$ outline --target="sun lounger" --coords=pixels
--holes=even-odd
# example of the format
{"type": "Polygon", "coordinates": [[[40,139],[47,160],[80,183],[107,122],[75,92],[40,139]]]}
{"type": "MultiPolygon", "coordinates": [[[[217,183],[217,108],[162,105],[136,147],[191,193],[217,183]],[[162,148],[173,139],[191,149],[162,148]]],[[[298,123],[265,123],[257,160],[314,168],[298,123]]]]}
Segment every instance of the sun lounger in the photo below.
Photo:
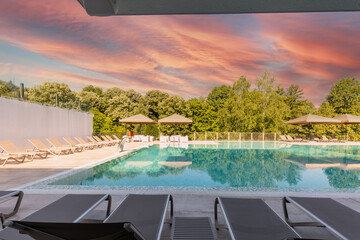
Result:
{"type": "Polygon", "coordinates": [[[284,142],[290,141],[284,136],[286,135],[279,135],[280,139],[280,141],[286,141],[284,142]]]}
{"type": "Polygon", "coordinates": [[[283,200],[283,207],[285,218],[288,224],[292,226],[308,226],[325,227],[333,234],[341,239],[355,240],[359,239],[360,233],[360,213],[330,198],[316,198],[294,197],[284,197],[283,200]],[[293,204],[311,216],[317,222],[292,222],[289,218],[287,207],[287,203],[291,203],[293,204]]]}
{"type": "Polygon", "coordinates": [[[288,141],[293,142],[300,142],[303,140],[301,139],[295,139],[291,137],[293,136],[287,135],[286,136],[288,140],[288,141]]]}
{"type": "Polygon", "coordinates": [[[94,144],[96,144],[100,147],[106,146],[108,144],[104,142],[103,141],[99,142],[92,137],[94,136],[87,136],[88,139],[94,144]]]}
{"type": "MultiPolygon", "coordinates": [[[[171,218],[173,213],[173,203],[171,195],[137,195],[129,194],[124,201],[101,223],[89,223],[79,222],[85,215],[103,201],[106,198],[100,198],[96,201],[92,201],[93,205],[86,203],[81,205],[82,199],[76,199],[80,195],[73,195],[64,201],[61,198],[61,204],[51,204],[26,218],[20,221],[13,221],[10,227],[19,229],[29,233],[34,233],[34,228],[36,233],[47,232],[58,236],[62,236],[62,239],[68,239],[64,233],[65,232],[74,234],[71,239],[93,239],[95,235],[89,235],[86,230],[90,231],[94,234],[98,234],[102,228],[108,227],[107,235],[116,234],[124,234],[123,228],[130,232],[135,232],[137,239],[156,240],[160,239],[161,234],[169,202],[171,203],[170,212],[171,218]],[[74,196],[76,200],[73,207],[71,203],[73,202],[74,196]],[[61,211],[59,218],[55,216],[61,211]],[[85,235],[77,235],[79,232],[85,235]],[[70,211],[73,208],[75,212],[70,211]],[[49,211],[50,215],[46,216],[49,211]]],[[[10,231],[13,229],[7,228],[0,232],[0,239],[3,238],[6,240],[15,238],[4,238],[3,234],[5,230],[10,231]]],[[[123,238],[102,238],[100,239],[121,239],[123,238]]],[[[84,195],[85,202],[87,200],[89,195],[84,195]]],[[[128,239],[136,239],[134,238],[125,238],[128,239]]],[[[110,209],[110,203],[108,209],[110,209]]]]}
{"type": "Polygon", "coordinates": [[[77,147],[75,147],[64,145],[61,143],[55,138],[49,138],[45,139],[51,144],[51,147],[58,148],[60,148],[67,149],[69,153],[73,153],[75,151],[79,152],[81,150],[77,147]]]}
{"type": "Polygon", "coordinates": [[[111,214],[104,222],[107,223],[125,222],[129,222],[133,224],[140,233],[148,240],[159,240],[161,236],[163,226],[165,222],[166,213],[170,202],[170,219],[173,215],[173,200],[171,195],[145,195],[129,194],[126,198],[111,214]]]}
{"type": "MultiPolygon", "coordinates": [[[[29,158],[32,160],[36,157],[45,158],[48,156],[48,152],[44,152],[28,151],[23,151],[21,150],[17,147],[10,141],[0,141],[0,148],[7,154],[11,156],[15,156],[15,158],[20,158],[18,157],[24,156],[29,158]]],[[[19,161],[22,162],[24,161],[19,161]]]]}
{"type": "MultiPolygon", "coordinates": [[[[20,229],[24,231],[29,230],[27,226],[29,226],[34,229],[38,226],[42,229],[46,229],[47,225],[53,223],[56,227],[60,223],[76,223],[83,219],[89,213],[102,203],[108,201],[106,216],[109,216],[111,207],[111,196],[106,194],[69,194],[50,204],[19,221],[14,221],[4,224],[7,226],[4,230],[0,231],[0,239],[10,240],[17,239],[21,239],[23,235],[13,229],[13,228],[20,229]]],[[[24,239],[36,239],[28,236],[24,239]]]]}
{"type": "Polygon", "coordinates": [[[70,146],[75,147],[81,148],[81,150],[88,149],[94,149],[94,145],[92,144],[79,144],[75,142],[72,138],[68,137],[65,137],[63,138],[70,146]]]}
{"type": "Polygon", "coordinates": [[[94,138],[97,142],[102,143],[105,145],[110,146],[112,146],[114,144],[108,141],[104,141],[102,140],[97,136],[93,136],[93,140],[94,138]]]}
{"type": "Polygon", "coordinates": [[[277,240],[287,238],[299,238],[300,236],[263,201],[260,199],[253,199],[231,198],[218,197],[215,201],[215,222],[217,229],[224,226],[218,224],[218,216],[217,207],[220,206],[232,239],[263,240],[277,240]]]}
{"type": "Polygon", "coordinates": [[[142,135],[134,135],[132,139],[134,143],[135,142],[141,142],[142,140],[142,135]]]}
{"type": "Polygon", "coordinates": [[[17,198],[17,201],[14,208],[11,212],[7,213],[0,213],[0,222],[1,226],[3,226],[4,220],[16,214],[17,213],[21,203],[23,196],[23,192],[21,191],[0,191],[0,202],[12,198],[17,198]]]}
{"type": "Polygon", "coordinates": [[[113,145],[114,145],[118,142],[113,140],[114,139],[109,139],[105,136],[104,135],[100,137],[102,138],[104,142],[108,142],[110,146],[110,144],[113,145]]]}
{"type": "Polygon", "coordinates": [[[112,138],[108,135],[104,135],[104,137],[105,137],[110,141],[112,141],[116,144],[120,143],[122,141],[119,139],[114,139],[112,138]]]}
{"type": "Polygon", "coordinates": [[[48,152],[48,153],[57,155],[62,154],[68,154],[72,152],[68,149],[70,148],[62,148],[64,147],[58,148],[54,147],[50,148],[39,139],[28,139],[29,142],[33,145],[34,149],[34,151],[44,152],[48,152]]]}
{"type": "Polygon", "coordinates": [[[18,155],[16,155],[0,154],[0,161],[2,161],[2,166],[5,166],[6,165],[8,161],[12,160],[18,163],[23,163],[25,161],[25,157],[27,156],[23,155],[16,156],[18,155]]]}
{"type": "Polygon", "coordinates": [[[75,137],[75,138],[80,144],[85,145],[91,145],[95,147],[102,147],[102,144],[100,144],[96,142],[89,142],[85,141],[82,137],[75,137]]]}

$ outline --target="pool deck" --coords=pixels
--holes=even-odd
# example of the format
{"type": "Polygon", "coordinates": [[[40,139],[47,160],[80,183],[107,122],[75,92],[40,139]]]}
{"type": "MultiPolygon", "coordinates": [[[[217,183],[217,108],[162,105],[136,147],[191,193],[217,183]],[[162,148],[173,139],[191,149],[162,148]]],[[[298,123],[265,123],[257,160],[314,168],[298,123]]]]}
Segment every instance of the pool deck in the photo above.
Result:
{"type": "MultiPolygon", "coordinates": [[[[118,191],[112,190],[108,191],[92,190],[54,190],[50,191],[42,190],[30,190],[24,189],[25,195],[19,211],[12,219],[21,219],[68,193],[110,193],[113,197],[112,210],[130,193],[140,193],[144,194],[169,193],[173,195],[174,199],[174,216],[205,216],[210,217],[214,223],[214,201],[217,196],[241,197],[252,198],[262,198],[279,216],[283,216],[281,202],[281,197],[287,195],[326,197],[332,197],[347,206],[359,212],[360,212],[360,194],[350,193],[304,193],[298,192],[294,193],[278,192],[245,192],[215,191],[139,191],[122,190],[118,191]]],[[[114,157],[119,156],[119,149],[116,147],[107,147],[94,150],[89,150],[79,153],[69,155],[57,156],[51,156],[47,159],[36,159],[32,162],[28,162],[20,164],[15,164],[9,163],[4,167],[0,167],[0,190],[13,189],[18,189],[22,186],[35,181],[75,168],[114,157]]],[[[299,227],[295,229],[304,237],[309,237],[327,239],[336,239],[326,230],[322,228],[301,228],[299,227]]],[[[295,221],[300,221],[311,220],[308,216],[295,207],[291,206],[289,210],[290,214],[295,221]]],[[[103,219],[105,212],[105,205],[103,204],[89,215],[89,218],[103,219]]],[[[125,145],[125,153],[149,145],[142,143],[129,143],[125,145]]],[[[230,235],[226,229],[217,230],[218,239],[230,239],[230,235]]],[[[165,224],[161,239],[170,239],[171,227],[165,224]]],[[[0,204],[0,211],[6,211],[15,203],[11,200],[0,204]]],[[[224,221],[220,213],[220,221],[224,221]]]]}

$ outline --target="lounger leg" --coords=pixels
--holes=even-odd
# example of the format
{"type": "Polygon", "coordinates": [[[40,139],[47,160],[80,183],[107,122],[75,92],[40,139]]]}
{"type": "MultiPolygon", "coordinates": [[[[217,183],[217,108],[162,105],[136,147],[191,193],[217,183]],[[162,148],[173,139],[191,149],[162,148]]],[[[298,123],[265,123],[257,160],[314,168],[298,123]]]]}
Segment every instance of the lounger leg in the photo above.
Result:
{"type": "Polygon", "coordinates": [[[0,213],[0,225],[3,229],[4,228],[4,224],[5,220],[4,216],[0,213]]]}
{"type": "Polygon", "coordinates": [[[214,214],[215,224],[216,230],[219,230],[218,223],[218,214],[217,210],[219,202],[218,198],[215,199],[214,210],[214,214]]]}
{"type": "Polygon", "coordinates": [[[164,223],[165,224],[169,224],[171,227],[173,220],[173,199],[172,195],[169,196],[170,208],[170,218],[165,220],[164,223]]]}
{"type": "Polygon", "coordinates": [[[108,195],[107,199],[105,200],[108,201],[108,205],[106,215],[107,218],[110,214],[111,212],[111,207],[112,199],[111,195],[108,195]]]}
{"type": "Polygon", "coordinates": [[[18,211],[23,198],[24,193],[21,191],[20,190],[18,194],[13,196],[14,197],[18,197],[18,199],[14,208],[13,211],[7,214],[3,214],[4,219],[5,218],[8,218],[16,214],[18,211]]]}
{"type": "Polygon", "coordinates": [[[284,214],[285,221],[292,227],[299,226],[306,226],[321,227],[325,227],[324,225],[318,222],[292,222],[289,218],[287,207],[287,203],[291,203],[290,202],[286,197],[283,197],[282,201],[282,205],[284,214]]]}

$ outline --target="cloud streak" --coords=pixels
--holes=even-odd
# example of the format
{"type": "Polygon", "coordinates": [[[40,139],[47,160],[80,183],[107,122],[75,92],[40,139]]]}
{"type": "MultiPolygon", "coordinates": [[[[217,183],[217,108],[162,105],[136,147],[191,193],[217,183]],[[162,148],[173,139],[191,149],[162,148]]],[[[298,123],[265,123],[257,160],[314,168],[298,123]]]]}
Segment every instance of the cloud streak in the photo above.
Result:
{"type": "MultiPolygon", "coordinates": [[[[275,74],[279,83],[287,87],[291,84],[297,84],[304,89],[305,96],[316,104],[320,103],[326,96],[332,84],[343,77],[360,75],[359,67],[360,59],[359,32],[360,13],[322,14],[287,14],[166,16],[130,16],[99,18],[87,16],[84,11],[76,1],[68,0],[59,1],[51,0],[46,4],[39,0],[29,1],[12,1],[0,0],[0,39],[20,49],[36,53],[58,62],[67,64],[87,72],[82,73],[52,69],[33,69],[29,66],[19,66],[23,72],[12,68],[12,74],[39,80],[52,79],[68,82],[70,86],[83,86],[91,84],[106,88],[114,86],[145,92],[152,89],[158,89],[185,97],[206,96],[214,86],[222,84],[231,84],[243,74],[252,82],[266,70],[275,74]],[[102,80],[99,75],[106,76],[102,80]]],[[[10,69],[1,65],[0,78],[10,69]]],[[[5,62],[3,56],[0,54],[0,61],[5,62]]],[[[15,61],[12,65],[18,65],[15,61]]]]}

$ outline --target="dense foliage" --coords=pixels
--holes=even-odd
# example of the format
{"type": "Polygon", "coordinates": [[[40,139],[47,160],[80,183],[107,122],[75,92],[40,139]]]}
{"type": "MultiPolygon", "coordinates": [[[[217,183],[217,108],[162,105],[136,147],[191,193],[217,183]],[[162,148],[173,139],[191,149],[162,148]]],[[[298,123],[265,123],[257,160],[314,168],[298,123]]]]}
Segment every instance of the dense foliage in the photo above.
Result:
{"type": "MultiPolygon", "coordinates": [[[[124,90],[115,87],[105,90],[89,85],[80,92],[74,92],[66,84],[45,82],[41,85],[25,89],[25,100],[49,105],[72,109],[79,109],[94,112],[94,132],[110,132],[114,131],[125,132],[129,130],[156,135],[161,131],[166,134],[197,132],[273,132],[292,133],[313,133],[318,134],[353,133],[358,131],[359,125],[343,126],[331,126],[327,125],[311,126],[298,126],[284,125],[285,121],[310,113],[331,117],[347,113],[356,115],[360,115],[360,82],[354,78],[344,78],[333,85],[325,101],[316,109],[312,103],[303,97],[304,91],[297,85],[292,85],[285,89],[275,83],[275,77],[267,72],[257,78],[254,87],[243,75],[231,86],[223,85],[214,87],[207,97],[194,98],[187,100],[179,96],[156,90],[148,91],[144,96],[133,90],[124,90]],[[191,118],[194,123],[186,126],[163,125],[159,126],[153,125],[142,126],[120,124],[119,120],[139,113],[143,114],[157,120],[175,113],[191,118]]],[[[7,97],[19,97],[19,88],[10,82],[0,81],[0,95],[7,97]]]]}

